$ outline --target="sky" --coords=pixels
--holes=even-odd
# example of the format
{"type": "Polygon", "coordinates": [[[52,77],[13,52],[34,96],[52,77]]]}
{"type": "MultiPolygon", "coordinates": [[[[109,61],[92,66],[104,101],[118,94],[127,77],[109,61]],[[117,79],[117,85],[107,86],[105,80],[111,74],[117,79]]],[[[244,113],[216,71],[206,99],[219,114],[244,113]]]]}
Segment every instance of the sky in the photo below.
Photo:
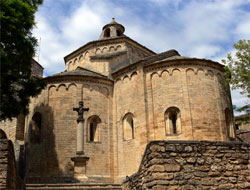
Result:
{"type": "MultiPolygon", "coordinates": [[[[109,22],[114,17],[116,21],[124,26],[126,35],[157,53],[163,52],[171,49],[175,49],[183,56],[202,58],[209,59],[220,62],[224,59],[229,52],[235,53],[233,46],[239,39],[250,39],[250,0],[55,0],[44,0],[44,3],[39,8],[35,16],[36,26],[33,30],[33,34],[38,40],[40,45],[37,49],[37,55],[35,59],[44,67],[44,75],[48,76],[65,70],[65,64],[63,58],[70,53],[90,41],[97,40],[102,32],[102,27],[109,22]]],[[[233,104],[238,107],[246,104],[247,98],[239,94],[240,89],[232,92],[233,104]]]]}

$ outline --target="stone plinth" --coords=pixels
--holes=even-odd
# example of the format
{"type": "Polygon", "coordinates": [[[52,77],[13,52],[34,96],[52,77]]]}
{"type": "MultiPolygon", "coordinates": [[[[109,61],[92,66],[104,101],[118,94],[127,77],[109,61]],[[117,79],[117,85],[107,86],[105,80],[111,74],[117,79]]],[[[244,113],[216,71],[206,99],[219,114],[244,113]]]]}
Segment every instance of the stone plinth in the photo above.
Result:
{"type": "Polygon", "coordinates": [[[86,174],[86,166],[87,162],[89,159],[90,158],[85,155],[77,155],[71,158],[71,159],[74,163],[74,177],[79,180],[82,181],[84,181],[88,179],[87,175],[86,174]]]}

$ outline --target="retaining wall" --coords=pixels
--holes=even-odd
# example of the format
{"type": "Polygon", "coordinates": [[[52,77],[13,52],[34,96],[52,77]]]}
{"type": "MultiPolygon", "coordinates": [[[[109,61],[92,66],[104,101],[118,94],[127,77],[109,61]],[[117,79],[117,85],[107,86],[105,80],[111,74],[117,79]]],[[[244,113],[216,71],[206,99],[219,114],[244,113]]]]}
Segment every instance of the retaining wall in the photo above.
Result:
{"type": "Polygon", "coordinates": [[[232,142],[220,142],[198,141],[152,141],[147,146],[139,168],[138,172],[131,176],[126,178],[122,185],[123,190],[138,189],[166,190],[211,189],[218,189],[222,190],[227,189],[250,189],[250,143],[232,142]]]}

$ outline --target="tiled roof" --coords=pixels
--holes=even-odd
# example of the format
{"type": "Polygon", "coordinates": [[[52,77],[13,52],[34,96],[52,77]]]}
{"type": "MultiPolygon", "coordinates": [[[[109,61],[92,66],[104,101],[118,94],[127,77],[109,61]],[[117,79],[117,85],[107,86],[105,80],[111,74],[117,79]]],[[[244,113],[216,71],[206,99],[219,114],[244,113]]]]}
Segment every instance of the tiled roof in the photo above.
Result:
{"type": "Polygon", "coordinates": [[[50,78],[60,76],[88,76],[102,78],[108,78],[108,77],[97,72],[86,69],[81,67],[77,67],[76,69],[71,71],[67,71],[55,74],[51,76],[50,76],[46,78],[50,78]]]}

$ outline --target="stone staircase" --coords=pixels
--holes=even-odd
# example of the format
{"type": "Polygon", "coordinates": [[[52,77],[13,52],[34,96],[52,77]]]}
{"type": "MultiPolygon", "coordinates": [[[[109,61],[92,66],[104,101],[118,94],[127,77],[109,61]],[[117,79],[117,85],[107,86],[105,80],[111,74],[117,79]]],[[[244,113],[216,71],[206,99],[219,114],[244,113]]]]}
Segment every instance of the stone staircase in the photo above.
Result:
{"type": "Polygon", "coordinates": [[[26,184],[26,189],[29,190],[66,190],[103,190],[122,190],[121,185],[119,184],[90,184],[76,183],[72,183],[66,184],[60,183],[62,184],[26,184]]]}

